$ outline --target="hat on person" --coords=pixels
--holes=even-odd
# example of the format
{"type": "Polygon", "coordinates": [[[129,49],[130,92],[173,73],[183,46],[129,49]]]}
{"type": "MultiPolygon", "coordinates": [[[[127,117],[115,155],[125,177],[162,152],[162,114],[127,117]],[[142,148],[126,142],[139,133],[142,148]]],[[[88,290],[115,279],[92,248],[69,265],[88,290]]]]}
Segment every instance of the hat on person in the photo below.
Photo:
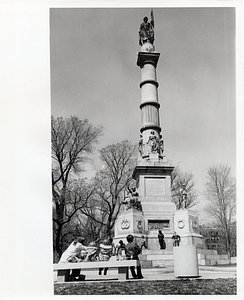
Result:
{"type": "Polygon", "coordinates": [[[126,238],[128,242],[132,242],[134,238],[134,236],[130,234],[126,237],[126,238]]]}

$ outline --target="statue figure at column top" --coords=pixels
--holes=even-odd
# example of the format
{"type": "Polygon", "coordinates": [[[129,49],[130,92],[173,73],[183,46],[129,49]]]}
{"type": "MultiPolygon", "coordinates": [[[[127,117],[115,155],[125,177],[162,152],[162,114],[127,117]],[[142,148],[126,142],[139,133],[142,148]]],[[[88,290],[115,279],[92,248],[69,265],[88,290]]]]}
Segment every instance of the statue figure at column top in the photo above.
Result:
{"type": "Polygon", "coordinates": [[[145,43],[149,42],[149,43],[153,44],[154,40],[154,21],[153,10],[151,10],[151,22],[148,22],[148,18],[145,16],[143,19],[143,21],[140,26],[139,31],[139,45],[141,46],[145,43]]]}

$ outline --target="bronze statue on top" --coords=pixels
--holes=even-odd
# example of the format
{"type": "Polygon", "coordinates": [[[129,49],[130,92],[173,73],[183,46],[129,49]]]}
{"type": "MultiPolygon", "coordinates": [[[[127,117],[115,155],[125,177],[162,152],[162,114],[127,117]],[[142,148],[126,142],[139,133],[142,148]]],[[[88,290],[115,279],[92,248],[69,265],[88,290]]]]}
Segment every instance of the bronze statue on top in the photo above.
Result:
{"type": "Polygon", "coordinates": [[[143,44],[148,42],[149,43],[153,44],[154,40],[154,19],[153,12],[151,9],[151,22],[148,22],[148,18],[146,17],[143,18],[143,21],[140,26],[139,31],[139,45],[142,46],[143,44]]]}

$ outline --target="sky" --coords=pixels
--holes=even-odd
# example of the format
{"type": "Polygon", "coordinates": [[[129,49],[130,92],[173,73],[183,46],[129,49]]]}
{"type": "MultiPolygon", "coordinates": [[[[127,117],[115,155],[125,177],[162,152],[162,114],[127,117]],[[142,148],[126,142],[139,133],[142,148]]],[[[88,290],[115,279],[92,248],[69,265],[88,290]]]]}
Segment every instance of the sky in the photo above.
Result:
{"type": "MultiPolygon", "coordinates": [[[[226,164],[231,167],[233,177],[236,171],[236,97],[235,74],[235,8],[164,8],[158,7],[154,10],[155,28],[155,47],[160,56],[156,71],[159,84],[158,93],[160,106],[160,117],[165,147],[164,153],[174,166],[178,165],[183,172],[194,173],[194,179],[201,203],[205,199],[202,195],[207,177],[207,169],[214,164],[226,164]]],[[[137,53],[141,50],[138,41],[138,30],[144,16],[150,17],[150,8],[52,8],[50,12],[50,44],[51,82],[51,113],[56,117],[67,117],[75,115],[82,119],[87,118],[92,124],[104,126],[104,134],[100,139],[99,148],[127,139],[136,144],[139,140],[139,131],[141,126],[140,95],[140,68],[136,65],[137,53]]]]}

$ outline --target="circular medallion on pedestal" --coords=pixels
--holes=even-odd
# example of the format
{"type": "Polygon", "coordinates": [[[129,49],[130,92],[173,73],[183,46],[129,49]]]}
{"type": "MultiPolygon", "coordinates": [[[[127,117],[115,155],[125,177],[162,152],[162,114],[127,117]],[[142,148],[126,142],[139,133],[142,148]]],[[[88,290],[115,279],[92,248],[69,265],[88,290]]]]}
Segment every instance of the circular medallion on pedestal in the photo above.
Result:
{"type": "Polygon", "coordinates": [[[122,230],[127,229],[130,227],[130,221],[126,219],[125,219],[121,221],[121,229],[124,229],[122,230]]]}
{"type": "Polygon", "coordinates": [[[196,220],[194,218],[192,221],[192,227],[193,229],[197,229],[198,228],[198,224],[196,220]]]}
{"type": "Polygon", "coordinates": [[[179,229],[183,229],[185,227],[185,223],[184,220],[180,220],[179,222],[178,220],[178,227],[179,229]]]}
{"type": "Polygon", "coordinates": [[[138,230],[139,229],[143,228],[142,227],[142,220],[136,220],[138,230]]]}

